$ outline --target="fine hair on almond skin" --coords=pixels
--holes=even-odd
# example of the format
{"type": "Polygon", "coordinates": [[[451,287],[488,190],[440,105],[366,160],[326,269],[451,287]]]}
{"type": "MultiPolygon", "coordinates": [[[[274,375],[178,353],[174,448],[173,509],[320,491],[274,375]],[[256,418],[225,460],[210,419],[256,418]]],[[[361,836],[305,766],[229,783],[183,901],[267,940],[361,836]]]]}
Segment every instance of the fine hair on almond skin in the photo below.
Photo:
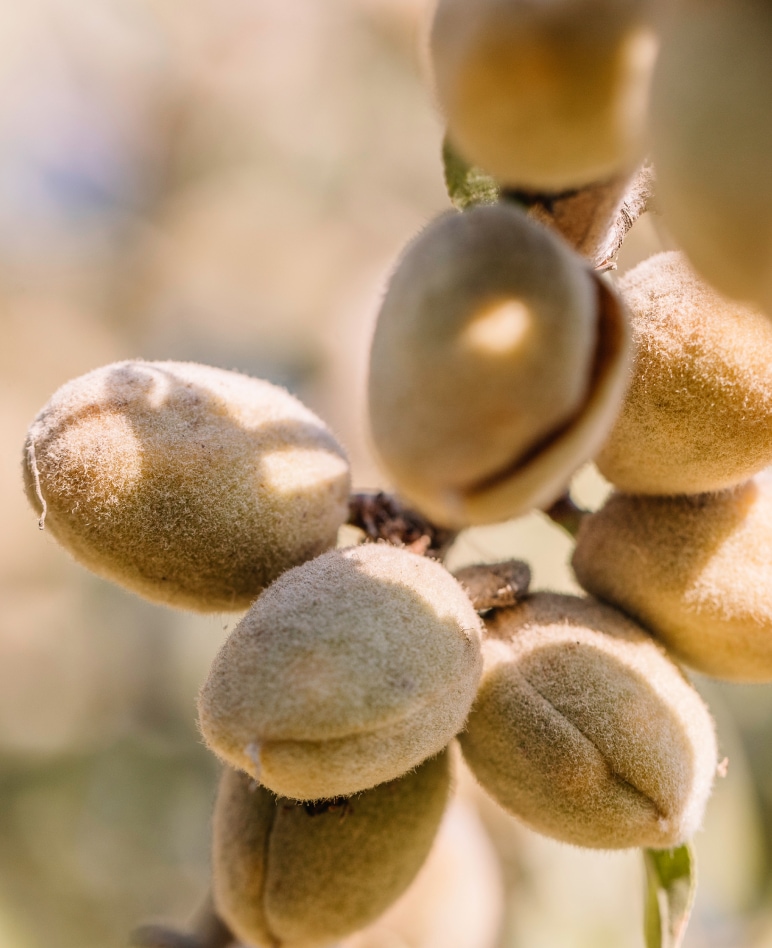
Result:
{"type": "Polygon", "coordinates": [[[346,519],[350,478],[347,456],[322,421],[286,391],[266,381],[199,364],[134,360],[105,366],[70,382],[57,391],[29,429],[23,467],[28,497],[46,529],[84,566],[153,601],[203,612],[243,610],[279,574],[335,545],[339,525],[346,519]]]}
{"type": "Polygon", "coordinates": [[[616,294],[567,245],[512,205],[497,204],[439,217],[408,246],[390,282],[377,321],[371,348],[368,402],[371,433],[378,456],[402,494],[435,521],[454,528],[503,520],[556,500],[574,472],[601,445],[611,427],[626,385],[629,338],[626,313],[616,294]]]}
{"type": "Polygon", "coordinates": [[[485,669],[466,731],[459,737],[464,756],[479,782],[504,808],[541,833],[575,845],[605,849],[636,847],[670,848],[685,842],[699,827],[716,771],[717,753],[713,722],[701,698],[663,651],[641,628],[617,610],[595,600],[538,592],[512,608],[494,611],[486,622],[485,669]]]}
{"type": "Polygon", "coordinates": [[[399,778],[349,798],[338,798],[317,804],[305,804],[279,797],[257,784],[248,775],[226,768],[222,776],[214,813],[213,870],[215,903],[235,935],[249,945],[271,948],[324,946],[362,927],[384,912],[410,884],[429,852],[450,794],[451,756],[447,750],[399,778]]]}
{"type": "Polygon", "coordinates": [[[624,492],[666,495],[716,491],[742,483],[772,463],[772,320],[764,313],[720,295],[694,272],[683,254],[673,251],[651,256],[621,278],[619,288],[630,314],[633,338],[633,360],[630,385],[611,435],[594,461],[603,475],[624,492]]]}
{"type": "Polygon", "coordinates": [[[666,497],[613,494],[603,507],[582,524],[573,558],[573,567],[580,584],[589,592],[617,606],[638,619],[679,660],[697,670],[721,679],[743,682],[772,682],[772,609],[769,592],[772,581],[772,482],[766,473],[743,485],[721,492],[692,496],[666,497]]]}
{"type": "Polygon", "coordinates": [[[442,750],[463,727],[478,684],[482,663],[480,652],[481,621],[460,584],[439,563],[380,542],[332,551],[284,574],[255,603],[217,655],[199,697],[199,723],[206,742],[228,764],[249,773],[274,792],[293,799],[310,800],[348,795],[394,778],[442,750]]]}

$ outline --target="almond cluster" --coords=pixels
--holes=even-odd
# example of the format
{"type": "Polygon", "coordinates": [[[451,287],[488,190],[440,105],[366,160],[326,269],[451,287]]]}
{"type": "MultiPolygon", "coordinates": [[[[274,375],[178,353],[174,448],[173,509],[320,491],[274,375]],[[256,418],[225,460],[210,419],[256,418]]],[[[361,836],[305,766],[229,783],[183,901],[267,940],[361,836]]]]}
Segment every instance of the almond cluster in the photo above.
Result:
{"type": "MultiPolygon", "coordinates": [[[[407,245],[387,284],[371,341],[367,403],[373,447],[392,485],[428,529],[418,540],[396,526],[341,547],[337,533],[349,516],[350,474],[345,452],[323,422],[288,392],[261,380],[194,363],[125,361],[96,370],[59,388],[31,425],[23,453],[24,487],[41,525],[84,566],[157,603],[202,611],[245,611],[215,659],[197,700],[201,734],[224,767],[214,812],[213,887],[217,911],[237,939],[256,948],[312,948],[339,940],[371,923],[410,886],[429,851],[451,793],[455,739],[478,782],[503,808],[537,832],[582,847],[671,849],[687,842],[700,827],[716,773],[719,747],[711,714],[680,664],[720,678],[772,682],[772,484],[763,470],[772,464],[772,295],[769,151],[770,14],[759,0],[685,0],[670,14],[652,0],[439,1],[429,40],[437,99],[447,122],[448,146],[467,192],[407,245]],[[583,515],[572,564],[586,597],[530,590],[527,565],[480,564],[455,576],[429,556],[434,525],[452,532],[559,507],[579,466],[592,459],[615,490],[600,511],[583,515]],[[648,148],[653,149],[664,220],[683,249],[655,255],[617,280],[597,271],[558,231],[534,220],[533,206],[589,208],[593,196],[630,176],[648,148]],[[714,67],[719,60],[737,63],[727,81],[714,67]]],[[[632,213],[622,191],[604,230],[611,265],[632,213]]]]}

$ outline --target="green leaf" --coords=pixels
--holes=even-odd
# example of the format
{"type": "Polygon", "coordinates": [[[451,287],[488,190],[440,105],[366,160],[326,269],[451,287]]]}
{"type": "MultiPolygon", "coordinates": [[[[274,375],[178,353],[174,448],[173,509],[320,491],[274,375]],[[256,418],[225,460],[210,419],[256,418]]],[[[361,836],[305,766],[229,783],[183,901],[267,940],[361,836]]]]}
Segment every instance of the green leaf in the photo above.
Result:
{"type": "Polygon", "coordinates": [[[673,850],[643,850],[647,886],[644,925],[646,948],[681,948],[695,898],[697,881],[695,857],[692,845],[687,843],[673,850]]]}
{"type": "Polygon", "coordinates": [[[468,164],[455,150],[446,137],[443,143],[442,154],[446,187],[452,203],[457,208],[462,211],[477,204],[494,204],[499,200],[500,192],[499,186],[493,178],[479,168],[468,164]]]}

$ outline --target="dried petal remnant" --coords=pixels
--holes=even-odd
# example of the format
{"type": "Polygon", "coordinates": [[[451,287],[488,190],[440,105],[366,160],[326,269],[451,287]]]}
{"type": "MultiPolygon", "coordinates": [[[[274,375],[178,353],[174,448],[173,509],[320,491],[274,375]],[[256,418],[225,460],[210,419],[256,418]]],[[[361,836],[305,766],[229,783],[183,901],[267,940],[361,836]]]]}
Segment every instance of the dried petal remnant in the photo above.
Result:
{"type": "Polygon", "coordinates": [[[607,605],[570,596],[539,593],[512,609],[497,611],[487,625],[489,636],[484,645],[485,671],[466,732],[459,736],[464,754],[481,785],[506,809],[543,834],[577,845],[607,849],[633,847],[669,848],[685,840],[698,828],[716,770],[717,752],[712,720],[702,700],[657,644],[634,623],[607,605]]]}
{"type": "Polygon", "coordinates": [[[496,608],[502,608],[514,605],[527,595],[531,580],[531,569],[527,563],[519,560],[509,560],[496,563],[471,565],[457,570],[454,574],[467,593],[476,610],[480,612],[496,608]]]}
{"type": "Polygon", "coordinates": [[[200,727],[211,749],[233,766],[250,773],[275,792],[296,799],[310,800],[351,794],[398,776],[443,748],[463,726],[479,679],[481,622],[463,589],[440,564],[384,544],[366,544],[344,550],[332,551],[283,575],[258,599],[218,654],[199,698],[200,727]]]}
{"type": "Polygon", "coordinates": [[[274,385],[233,372],[190,363],[129,361],[107,365],[60,387],[30,428],[25,449],[24,473],[29,500],[39,512],[45,507],[45,526],[80,563],[153,601],[201,611],[239,610],[247,606],[279,573],[334,546],[338,527],[345,520],[350,479],[346,455],[322,422],[293,396],[274,385]]]}

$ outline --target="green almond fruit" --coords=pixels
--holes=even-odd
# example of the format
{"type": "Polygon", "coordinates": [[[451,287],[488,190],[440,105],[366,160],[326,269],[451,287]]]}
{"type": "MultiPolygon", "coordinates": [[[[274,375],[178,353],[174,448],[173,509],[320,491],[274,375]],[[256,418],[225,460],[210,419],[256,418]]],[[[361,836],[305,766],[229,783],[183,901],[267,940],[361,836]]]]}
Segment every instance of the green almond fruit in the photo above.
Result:
{"type": "Polygon", "coordinates": [[[633,847],[668,848],[681,844],[699,828],[718,764],[714,724],[701,698],[656,642],[632,621],[608,605],[571,596],[541,593],[514,607],[496,611],[486,623],[485,670],[466,731],[459,737],[464,756],[480,784],[501,806],[539,832],[565,842],[586,847],[612,849],[633,847]]]}
{"type": "Polygon", "coordinates": [[[712,494],[678,497],[654,497],[613,494],[602,509],[583,521],[572,563],[579,582],[585,589],[637,618],[682,662],[708,675],[733,681],[772,682],[772,603],[769,592],[772,575],[772,483],[766,474],[736,488],[712,494]]]}
{"type": "Polygon", "coordinates": [[[222,777],[214,813],[213,858],[213,891],[218,912],[239,940],[257,948],[309,948],[326,945],[361,928],[382,914],[411,883],[430,851],[448,799],[451,775],[449,754],[445,751],[406,775],[352,797],[306,804],[276,796],[244,774],[227,768],[222,777]]]}
{"type": "Polygon", "coordinates": [[[628,331],[625,311],[613,291],[561,240],[511,205],[499,204],[446,215],[434,222],[409,245],[391,279],[376,325],[370,356],[369,405],[371,433],[381,462],[401,494],[436,522],[452,527],[505,520],[556,500],[578,467],[597,452],[611,428],[627,382],[628,331]]]}
{"type": "Polygon", "coordinates": [[[270,582],[287,569],[336,545],[338,527],[346,520],[350,477],[346,454],[323,423],[293,396],[273,384],[236,373],[192,363],[125,361],[99,368],[60,387],[29,429],[23,456],[26,493],[48,531],[85,567],[153,601],[204,612],[245,609],[270,582]]]}
{"type": "Polygon", "coordinates": [[[284,574],[260,596],[218,653],[199,698],[199,725],[210,748],[231,766],[246,771],[276,793],[303,801],[351,794],[399,776],[445,747],[464,725],[481,673],[481,621],[461,586],[440,564],[387,544],[368,544],[330,552],[284,574]]]}
{"type": "Polygon", "coordinates": [[[772,315],[772,176],[769,172],[769,158],[772,148],[772,7],[764,0],[682,0],[670,8],[652,88],[652,151],[657,173],[657,202],[670,232],[703,277],[725,295],[753,302],[772,315]]]}
{"type": "Polygon", "coordinates": [[[613,429],[595,460],[600,472],[618,488],[628,493],[685,494],[719,490],[742,483],[772,463],[772,323],[764,313],[723,297],[696,275],[681,253],[669,252],[650,257],[625,275],[618,288],[629,310],[633,337],[633,359],[631,382],[613,429]]]}
{"type": "Polygon", "coordinates": [[[571,0],[537,4],[526,0],[439,0],[434,16],[430,44],[437,99],[446,117],[451,140],[471,164],[479,165],[507,186],[534,191],[562,191],[605,179],[632,169],[642,155],[650,79],[657,46],[649,21],[649,3],[638,0],[571,0]]]}

